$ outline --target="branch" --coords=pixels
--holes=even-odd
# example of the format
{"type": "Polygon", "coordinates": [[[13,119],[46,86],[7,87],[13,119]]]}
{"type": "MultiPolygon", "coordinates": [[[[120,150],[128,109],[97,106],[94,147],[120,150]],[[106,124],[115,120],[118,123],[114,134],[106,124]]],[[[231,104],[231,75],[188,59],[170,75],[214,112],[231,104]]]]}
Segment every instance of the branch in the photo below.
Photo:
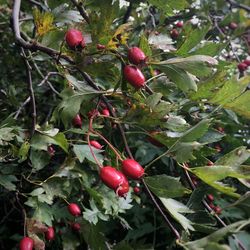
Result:
{"type": "Polygon", "coordinates": [[[233,7],[236,8],[238,8],[246,10],[248,12],[250,12],[250,7],[246,5],[239,3],[234,0],[224,0],[233,7]]]}
{"type": "Polygon", "coordinates": [[[25,101],[24,101],[16,112],[15,117],[14,115],[14,119],[17,119],[20,114],[22,110],[30,101],[30,95],[28,98],[27,97],[25,101]]]}
{"type": "Polygon", "coordinates": [[[125,14],[123,18],[123,23],[126,23],[128,20],[131,14],[132,10],[133,5],[132,7],[133,3],[132,4],[133,0],[131,0],[125,14]]]}
{"type": "Polygon", "coordinates": [[[24,60],[26,68],[26,72],[27,76],[29,93],[32,107],[32,121],[31,136],[33,136],[35,131],[36,123],[36,119],[37,115],[36,110],[36,104],[34,92],[33,87],[31,72],[31,67],[27,59],[23,48],[21,48],[23,59],[24,57],[24,60]]]}
{"type": "Polygon", "coordinates": [[[88,15],[82,4],[83,3],[77,3],[77,1],[75,0],[71,0],[71,1],[75,6],[78,10],[81,15],[88,24],[90,24],[89,16],[88,15]]]}

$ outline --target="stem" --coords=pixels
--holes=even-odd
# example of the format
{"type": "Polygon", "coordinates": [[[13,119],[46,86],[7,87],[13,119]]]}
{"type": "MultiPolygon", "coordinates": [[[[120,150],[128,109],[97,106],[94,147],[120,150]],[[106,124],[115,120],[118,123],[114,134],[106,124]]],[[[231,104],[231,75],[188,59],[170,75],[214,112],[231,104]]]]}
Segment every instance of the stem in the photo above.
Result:
{"type": "Polygon", "coordinates": [[[80,2],[79,5],[76,0],[71,0],[71,1],[75,6],[76,7],[83,18],[89,25],[90,23],[89,17],[86,11],[80,2]]]}

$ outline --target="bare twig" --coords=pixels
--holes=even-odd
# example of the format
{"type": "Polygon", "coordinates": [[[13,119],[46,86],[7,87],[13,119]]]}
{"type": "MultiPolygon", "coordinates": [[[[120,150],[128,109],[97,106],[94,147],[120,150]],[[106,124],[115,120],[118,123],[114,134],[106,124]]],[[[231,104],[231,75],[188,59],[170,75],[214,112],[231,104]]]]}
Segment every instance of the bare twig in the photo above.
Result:
{"type": "Polygon", "coordinates": [[[36,104],[34,92],[33,87],[33,85],[31,73],[31,67],[27,59],[23,48],[21,48],[23,58],[24,58],[25,65],[26,67],[26,71],[28,83],[28,87],[29,91],[30,99],[32,106],[32,122],[31,135],[32,137],[35,131],[36,121],[37,114],[36,111],[36,104]]]}
{"type": "Polygon", "coordinates": [[[14,119],[17,119],[20,114],[22,110],[30,101],[30,97],[31,96],[27,97],[25,101],[24,101],[16,112],[15,117],[14,115],[14,119]]]}
{"type": "Polygon", "coordinates": [[[71,1],[75,6],[78,10],[81,15],[88,24],[90,24],[89,16],[88,15],[82,4],[83,3],[77,3],[77,1],[75,0],[71,0],[71,1]]]}
{"type": "Polygon", "coordinates": [[[233,7],[236,8],[238,8],[246,10],[248,12],[250,12],[250,7],[246,5],[240,3],[234,0],[224,0],[233,7]]]}
{"type": "Polygon", "coordinates": [[[128,20],[131,14],[133,7],[133,0],[131,0],[125,14],[123,18],[123,23],[126,23],[128,20]]]}

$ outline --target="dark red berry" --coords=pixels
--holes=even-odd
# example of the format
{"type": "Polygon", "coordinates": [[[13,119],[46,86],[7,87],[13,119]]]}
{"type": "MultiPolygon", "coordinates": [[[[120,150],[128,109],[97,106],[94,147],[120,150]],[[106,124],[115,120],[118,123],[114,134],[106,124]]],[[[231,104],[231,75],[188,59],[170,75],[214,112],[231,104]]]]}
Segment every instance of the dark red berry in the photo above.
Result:
{"type": "Polygon", "coordinates": [[[127,159],[122,161],[122,172],[127,176],[133,179],[140,179],[144,174],[144,170],[142,166],[136,161],[132,159],[127,159]]]}
{"type": "Polygon", "coordinates": [[[32,239],[28,237],[24,237],[20,242],[20,250],[32,250],[33,248],[34,243],[32,239]]]}
{"type": "Polygon", "coordinates": [[[102,149],[102,146],[98,141],[92,140],[90,141],[90,145],[97,149],[100,149],[98,150],[102,149]]]}
{"type": "Polygon", "coordinates": [[[68,206],[68,210],[70,213],[71,214],[76,217],[81,215],[81,211],[80,207],[76,204],[74,203],[70,203],[68,206]]]}
{"type": "Polygon", "coordinates": [[[237,66],[240,72],[243,72],[247,69],[248,65],[242,62],[237,65],[237,66]]]}
{"type": "Polygon", "coordinates": [[[214,209],[215,213],[217,214],[221,214],[222,210],[219,206],[215,206],[214,209]]]}
{"type": "Polygon", "coordinates": [[[108,109],[104,109],[101,111],[102,115],[106,116],[110,116],[110,113],[108,109]]]}
{"type": "Polygon", "coordinates": [[[135,194],[139,194],[141,190],[140,189],[139,187],[134,187],[134,189],[133,189],[135,194]]]}
{"type": "Polygon", "coordinates": [[[110,166],[106,166],[102,168],[101,167],[100,173],[100,177],[104,184],[108,186],[110,188],[114,190],[116,190],[122,182],[123,181],[123,177],[120,173],[119,171],[114,168],[110,166]]]}
{"type": "Polygon", "coordinates": [[[96,46],[98,50],[102,50],[106,49],[106,46],[101,44],[97,44],[97,46],[96,46]]]}
{"type": "Polygon", "coordinates": [[[82,126],[82,119],[80,115],[78,114],[73,118],[72,123],[74,127],[76,127],[81,128],[82,126]]]}
{"type": "Polygon", "coordinates": [[[179,34],[178,30],[174,29],[172,31],[171,29],[170,35],[172,38],[173,39],[177,39],[179,35],[179,34]]]}
{"type": "Polygon", "coordinates": [[[48,229],[46,233],[45,232],[45,236],[46,240],[50,241],[54,239],[55,237],[55,232],[53,227],[48,227],[48,229]]]}
{"type": "Polygon", "coordinates": [[[71,226],[72,230],[76,231],[80,231],[81,226],[79,225],[81,224],[75,222],[71,224],[71,226]]]}
{"type": "Polygon", "coordinates": [[[212,194],[208,194],[207,197],[207,198],[210,202],[214,201],[214,196],[212,194]]]}
{"type": "Polygon", "coordinates": [[[81,31],[80,31],[76,29],[69,29],[66,33],[65,38],[66,42],[69,47],[73,49],[77,47],[79,47],[84,48],[86,44],[85,43],[84,38],[81,31]]]}
{"type": "Polygon", "coordinates": [[[215,164],[211,161],[208,161],[207,164],[207,166],[213,166],[215,164]]]}
{"type": "Polygon", "coordinates": [[[140,69],[134,66],[128,65],[126,65],[123,70],[124,78],[133,86],[137,89],[142,88],[144,86],[145,82],[145,78],[143,74],[140,69]]]}
{"type": "Polygon", "coordinates": [[[178,21],[176,24],[176,27],[181,28],[183,27],[183,22],[182,21],[178,21]]]}
{"type": "Polygon", "coordinates": [[[122,182],[117,189],[116,192],[119,196],[123,197],[129,190],[129,183],[127,179],[123,174],[124,173],[119,172],[119,173],[122,177],[122,182]]]}
{"type": "Polygon", "coordinates": [[[133,47],[128,50],[128,58],[130,62],[137,65],[140,64],[145,63],[146,59],[146,55],[144,53],[140,48],[136,47],[133,47]]]}
{"type": "Polygon", "coordinates": [[[237,29],[238,25],[238,24],[234,22],[230,22],[232,23],[229,23],[229,27],[232,31],[233,30],[237,29]]]}
{"type": "Polygon", "coordinates": [[[248,59],[246,59],[242,62],[248,66],[250,66],[250,60],[248,59]]]}
{"type": "Polygon", "coordinates": [[[52,147],[51,145],[47,147],[47,151],[50,157],[53,157],[54,156],[56,151],[55,150],[53,147],[53,145],[52,147]]]}
{"type": "Polygon", "coordinates": [[[210,203],[209,204],[210,208],[214,210],[215,206],[212,202],[210,203]]]}

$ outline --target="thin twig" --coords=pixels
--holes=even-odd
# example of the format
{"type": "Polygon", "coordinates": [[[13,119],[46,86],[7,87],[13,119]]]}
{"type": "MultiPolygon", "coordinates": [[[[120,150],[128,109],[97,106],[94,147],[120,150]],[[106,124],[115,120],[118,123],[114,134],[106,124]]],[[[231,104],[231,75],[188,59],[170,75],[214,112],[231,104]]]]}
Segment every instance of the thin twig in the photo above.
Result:
{"type": "Polygon", "coordinates": [[[238,8],[246,10],[248,12],[250,12],[250,7],[246,5],[245,5],[233,0],[224,0],[233,7],[236,8],[238,8]]]}
{"type": "Polygon", "coordinates": [[[71,1],[75,6],[78,10],[81,15],[88,24],[90,24],[89,16],[88,15],[82,4],[83,3],[77,3],[77,1],[75,0],[71,0],[71,1]]]}
{"type": "Polygon", "coordinates": [[[25,65],[26,67],[26,71],[28,83],[28,87],[29,91],[30,99],[32,107],[32,121],[31,136],[33,136],[35,131],[36,123],[37,114],[36,109],[36,104],[34,92],[33,87],[33,85],[31,73],[31,67],[27,59],[26,60],[26,55],[23,48],[21,48],[23,58],[24,58],[25,65]]]}

